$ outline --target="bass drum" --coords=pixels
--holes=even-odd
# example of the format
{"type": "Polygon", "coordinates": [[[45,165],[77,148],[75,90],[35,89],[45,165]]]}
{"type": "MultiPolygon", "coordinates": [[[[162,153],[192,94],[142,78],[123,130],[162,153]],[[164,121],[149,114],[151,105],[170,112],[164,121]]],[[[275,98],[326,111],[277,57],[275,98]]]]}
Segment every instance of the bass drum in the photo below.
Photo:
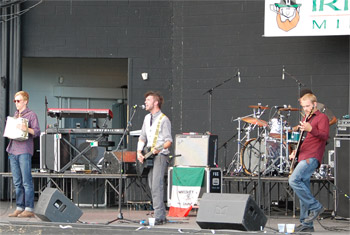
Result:
{"type": "Polygon", "coordinates": [[[259,158],[260,160],[260,173],[264,171],[266,169],[266,165],[267,159],[266,157],[265,140],[261,138],[260,137],[259,142],[256,138],[252,138],[245,143],[243,148],[241,150],[240,158],[241,164],[245,173],[249,175],[258,175],[259,171],[259,158]]]}

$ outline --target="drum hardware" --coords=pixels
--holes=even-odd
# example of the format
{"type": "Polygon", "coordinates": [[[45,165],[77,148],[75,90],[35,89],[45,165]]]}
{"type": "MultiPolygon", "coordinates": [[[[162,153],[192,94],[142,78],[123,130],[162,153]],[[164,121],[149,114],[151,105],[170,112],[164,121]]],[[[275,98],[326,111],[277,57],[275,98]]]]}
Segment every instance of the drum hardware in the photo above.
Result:
{"type": "Polygon", "coordinates": [[[287,108],[279,108],[280,111],[298,111],[301,109],[297,108],[294,108],[289,105],[288,106],[287,108]]]}
{"type": "Polygon", "coordinates": [[[255,125],[259,126],[260,127],[264,127],[268,126],[268,123],[265,121],[257,118],[249,117],[244,117],[246,118],[242,118],[242,121],[255,125]]]}
{"type": "MultiPolygon", "coordinates": [[[[242,129],[241,127],[241,123],[242,117],[239,117],[231,121],[236,121],[238,122],[237,133],[237,151],[234,155],[228,167],[226,174],[227,174],[228,176],[232,169],[233,170],[233,174],[238,174],[241,172],[242,168],[242,167],[239,161],[239,155],[241,148],[241,140],[242,142],[241,133],[244,131],[242,130],[246,130],[246,133],[243,139],[246,138],[247,134],[249,134],[249,131],[245,128],[242,129]]],[[[246,117],[253,116],[251,115],[247,115],[249,116],[244,116],[246,117]]],[[[248,128],[250,128],[249,126],[248,128]]]]}
{"type": "Polygon", "coordinates": [[[258,105],[252,105],[248,106],[249,108],[258,109],[258,110],[261,109],[263,110],[270,109],[268,106],[261,106],[261,103],[258,103],[258,105]]]}
{"type": "Polygon", "coordinates": [[[326,164],[321,164],[319,168],[317,169],[316,170],[313,174],[314,177],[318,179],[328,179],[332,177],[331,169],[330,165],[326,164]]]}
{"type": "Polygon", "coordinates": [[[267,160],[266,154],[263,154],[267,151],[265,150],[264,137],[259,136],[261,137],[255,138],[253,138],[247,141],[241,151],[240,157],[242,167],[245,173],[249,175],[258,175],[263,171],[264,171],[266,166],[267,160]]]}
{"type": "Polygon", "coordinates": [[[233,163],[232,165],[232,161],[230,164],[228,169],[226,169],[226,165],[227,151],[227,144],[238,135],[238,130],[235,134],[220,146],[218,149],[219,151],[222,148],[224,148],[224,162],[225,160],[223,172],[225,172],[225,173],[230,171],[232,167],[233,163]]]}

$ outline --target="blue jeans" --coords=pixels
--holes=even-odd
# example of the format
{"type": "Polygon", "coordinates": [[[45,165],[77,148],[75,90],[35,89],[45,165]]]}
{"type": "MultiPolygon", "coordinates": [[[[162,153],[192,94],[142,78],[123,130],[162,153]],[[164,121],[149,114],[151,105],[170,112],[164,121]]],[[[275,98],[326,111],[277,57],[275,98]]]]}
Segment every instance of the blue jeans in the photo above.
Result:
{"type": "Polygon", "coordinates": [[[34,189],[31,171],[31,167],[32,155],[28,154],[24,154],[16,155],[9,154],[11,170],[13,178],[13,182],[15,186],[16,194],[16,202],[17,210],[25,210],[33,212],[34,208],[34,189]]]}
{"type": "Polygon", "coordinates": [[[289,178],[289,183],[292,188],[296,194],[299,198],[300,202],[300,220],[301,224],[309,227],[313,227],[313,222],[307,223],[304,222],[304,219],[308,217],[309,211],[319,210],[322,206],[319,201],[315,199],[310,190],[310,180],[311,176],[314,172],[318,166],[318,160],[314,158],[310,158],[299,162],[292,174],[289,178]]]}

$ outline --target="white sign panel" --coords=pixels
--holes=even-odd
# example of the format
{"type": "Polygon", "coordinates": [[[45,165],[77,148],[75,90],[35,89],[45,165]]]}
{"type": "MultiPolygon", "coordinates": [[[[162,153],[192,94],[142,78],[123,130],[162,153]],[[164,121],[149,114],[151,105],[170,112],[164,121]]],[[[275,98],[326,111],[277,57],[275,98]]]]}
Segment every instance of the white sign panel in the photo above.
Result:
{"type": "Polygon", "coordinates": [[[311,36],[334,35],[350,35],[350,15],[349,4],[350,0],[265,0],[265,29],[264,36],[272,37],[277,36],[311,36]]]}

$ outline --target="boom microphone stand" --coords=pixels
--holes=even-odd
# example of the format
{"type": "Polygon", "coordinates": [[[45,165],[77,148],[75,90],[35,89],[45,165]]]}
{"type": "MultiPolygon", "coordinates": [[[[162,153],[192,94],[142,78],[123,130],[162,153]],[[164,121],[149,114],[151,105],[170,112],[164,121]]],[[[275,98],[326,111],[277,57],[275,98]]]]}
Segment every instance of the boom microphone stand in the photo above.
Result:
{"type": "MultiPolygon", "coordinates": [[[[119,196],[118,201],[119,213],[117,218],[113,220],[106,223],[106,225],[107,225],[114,222],[118,220],[122,220],[124,219],[123,216],[121,203],[121,198],[123,186],[123,177],[124,173],[123,166],[123,157],[124,153],[122,150],[121,159],[120,175],[119,180],[119,196]]],[[[116,149],[111,151],[113,155],[119,162],[119,160],[115,154],[114,153],[114,152],[119,150],[122,143],[126,135],[129,131],[129,129],[132,125],[132,119],[133,119],[136,112],[137,107],[136,105],[131,108],[133,108],[133,112],[131,116],[129,121],[127,123],[127,127],[126,127],[122,136],[120,140],[116,149]]]]}
{"type": "Polygon", "coordinates": [[[202,94],[204,95],[208,93],[209,95],[209,132],[212,132],[212,94],[214,90],[215,89],[221,86],[227,82],[231,80],[236,77],[238,77],[240,83],[240,73],[238,69],[238,72],[232,77],[223,81],[223,82],[211,88],[202,94]]]}
{"type": "MultiPolygon", "coordinates": [[[[285,70],[284,65],[283,68],[283,75],[285,74],[289,76],[291,78],[297,83],[298,87],[298,97],[297,99],[301,98],[300,97],[301,91],[301,87],[305,87],[305,84],[304,84],[300,81],[294,76],[286,71],[285,70]]],[[[299,118],[299,122],[301,121],[301,117],[300,112],[298,116],[299,118]]],[[[282,76],[282,79],[284,79],[284,76],[282,76]]]]}

